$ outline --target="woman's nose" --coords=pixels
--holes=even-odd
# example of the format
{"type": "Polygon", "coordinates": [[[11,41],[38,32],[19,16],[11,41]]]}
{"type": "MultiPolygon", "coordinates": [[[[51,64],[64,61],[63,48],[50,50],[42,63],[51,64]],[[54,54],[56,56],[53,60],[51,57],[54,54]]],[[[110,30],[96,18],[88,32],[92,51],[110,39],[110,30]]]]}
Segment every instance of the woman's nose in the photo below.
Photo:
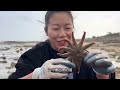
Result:
{"type": "Polygon", "coordinates": [[[66,33],[65,30],[60,30],[59,35],[59,37],[66,37],[66,33]]]}

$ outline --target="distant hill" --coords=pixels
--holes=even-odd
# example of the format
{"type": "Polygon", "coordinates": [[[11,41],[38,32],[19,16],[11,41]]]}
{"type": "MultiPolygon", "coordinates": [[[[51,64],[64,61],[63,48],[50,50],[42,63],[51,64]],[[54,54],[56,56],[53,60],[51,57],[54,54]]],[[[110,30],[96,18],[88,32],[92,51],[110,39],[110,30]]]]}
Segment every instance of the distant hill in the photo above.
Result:
{"type": "Polygon", "coordinates": [[[3,41],[2,44],[14,44],[12,43],[16,44],[20,44],[29,43],[38,43],[40,41],[3,41]]]}
{"type": "Polygon", "coordinates": [[[95,36],[92,38],[86,38],[86,40],[84,41],[91,42],[89,41],[94,41],[106,43],[120,43],[120,32],[118,33],[108,33],[107,35],[96,37],[95,36]]]}
{"type": "MultiPolygon", "coordinates": [[[[106,35],[97,37],[93,36],[92,38],[87,38],[86,37],[85,42],[93,42],[94,41],[106,43],[120,43],[120,32],[116,33],[109,33],[106,35]]],[[[7,44],[11,44],[15,43],[17,44],[20,43],[18,44],[31,43],[37,43],[41,41],[4,41],[0,43],[7,44]]],[[[79,41],[81,39],[76,39],[76,41],[79,41]]]]}

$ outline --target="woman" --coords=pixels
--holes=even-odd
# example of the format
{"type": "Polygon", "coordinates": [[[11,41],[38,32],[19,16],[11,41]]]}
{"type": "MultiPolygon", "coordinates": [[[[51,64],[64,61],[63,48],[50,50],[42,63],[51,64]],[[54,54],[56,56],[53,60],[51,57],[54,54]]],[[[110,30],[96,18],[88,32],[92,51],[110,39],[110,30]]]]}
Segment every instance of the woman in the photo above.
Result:
{"type": "MultiPolygon", "coordinates": [[[[74,27],[73,17],[70,11],[48,11],[45,16],[45,32],[49,39],[44,42],[39,43],[31,49],[26,52],[23,54],[22,54],[17,63],[15,67],[16,67],[16,71],[9,76],[9,79],[48,79],[60,79],[65,78],[69,75],[71,79],[108,79],[112,78],[111,79],[115,78],[115,73],[112,73],[112,70],[109,74],[105,75],[104,75],[100,73],[101,71],[98,69],[101,68],[102,68],[102,66],[98,68],[95,67],[91,67],[83,62],[82,62],[79,73],[75,72],[68,74],[70,73],[66,72],[63,71],[67,70],[71,72],[71,68],[74,68],[74,64],[69,61],[64,59],[57,54],[57,53],[61,52],[62,53],[64,51],[59,51],[59,48],[64,47],[65,47],[69,44],[64,40],[67,39],[72,42],[72,34],[74,27]],[[63,70],[59,73],[60,72],[55,72],[55,69],[63,70]],[[95,71],[100,71],[100,72],[98,73],[95,71]],[[63,63],[61,64],[58,63],[63,63]],[[64,73],[60,73],[63,72],[64,72],[64,73]],[[73,76],[70,76],[71,75],[73,76]]],[[[91,56],[91,54],[88,54],[86,57],[85,61],[90,60],[88,57],[94,57],[98,55],[91,56]]],[[[108,67],[107,64],[105,70],[110,67],[108,67]]],[[[103,60],[105,58],[99,57],[103,60]]],[[[111,63],[112,67],[115,67],[112,65],[111,63]]],[[[94,58],[91,60],[93,60],[94,58]]]]}

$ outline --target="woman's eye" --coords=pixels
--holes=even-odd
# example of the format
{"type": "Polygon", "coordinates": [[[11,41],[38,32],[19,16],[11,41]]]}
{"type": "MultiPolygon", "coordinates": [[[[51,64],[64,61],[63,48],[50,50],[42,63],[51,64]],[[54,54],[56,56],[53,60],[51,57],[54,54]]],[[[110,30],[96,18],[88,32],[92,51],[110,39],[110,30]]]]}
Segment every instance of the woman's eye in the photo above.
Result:
{"type": "Polygon", "coordinates": [[[72,29],[70,28],[65,28],[68,29],[72,29]]]}
{"type": "Polygon", "coordinates": [[[68,31],[72,30],[72,28],[64,28],[68,31]]]}
{"type": "Polygon", "coordinates": [[[59,28],[55,28],[52,30],[59,30],[59,28]]]}

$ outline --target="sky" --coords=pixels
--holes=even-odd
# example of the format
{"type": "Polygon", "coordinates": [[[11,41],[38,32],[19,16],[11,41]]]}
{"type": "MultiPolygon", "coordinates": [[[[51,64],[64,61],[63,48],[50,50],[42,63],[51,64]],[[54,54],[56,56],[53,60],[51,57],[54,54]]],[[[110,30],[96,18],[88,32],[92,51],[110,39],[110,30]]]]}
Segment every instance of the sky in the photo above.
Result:
{"type": "MultiPolygon", "coordinates": [[[[46,11],[0,11],[0,41],[43,41],[47,39],[47,37],[44,31],[44,24],[43,24],[37,21],[40,21],[44,22],[44,18],[46,11]]],[[[74,22],[75,28],[74,35],[76,39],[80,39],[82,37],[83,31],[86,31],[86,38],[90,38],[94,36],[100,36],[105,35],[109,32],[114,33],[120,32],[120,11],[72,11],[73,16],[74,18],[74,22]]]]}

